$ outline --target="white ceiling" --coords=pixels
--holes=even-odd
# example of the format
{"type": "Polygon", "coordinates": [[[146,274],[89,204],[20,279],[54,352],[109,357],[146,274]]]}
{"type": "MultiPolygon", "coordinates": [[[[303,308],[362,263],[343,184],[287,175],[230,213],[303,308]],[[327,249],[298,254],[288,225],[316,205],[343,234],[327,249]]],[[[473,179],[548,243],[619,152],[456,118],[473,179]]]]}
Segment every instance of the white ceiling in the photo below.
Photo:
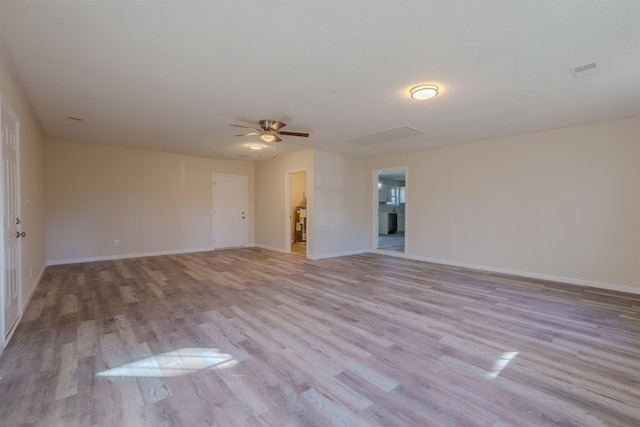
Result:
{"type": "MultiPolygon", "coordinates": [[[[228,123],[256,126],[259,119],[275,119],[289,124],[282,130],[311,132],[310,138],[286,137],[277,146],[278,154],[311,147],[363,156],[374,156],[640,115],[640,1],[239,1],[66,1],[0,0],[0,40],[45,136],[58,139],[126,146],[221,158],[259,158],[246,147],[258,138],[232,136],[242,132],[228,123]],[[410,86],[420,83],[436,83],[442,93],[431,101],[414,102],[407,94],[410,86]],[[569,69],[593,62],[599,63],[600,73],[575,79],[569,69]],[[81,125],[67,121],[68,115],[85,119],[81,125]],[[369,135],[391,130],[387,135],[369,135]]],[[[262,155],[272,157],[272,149],[262,155]]]]}

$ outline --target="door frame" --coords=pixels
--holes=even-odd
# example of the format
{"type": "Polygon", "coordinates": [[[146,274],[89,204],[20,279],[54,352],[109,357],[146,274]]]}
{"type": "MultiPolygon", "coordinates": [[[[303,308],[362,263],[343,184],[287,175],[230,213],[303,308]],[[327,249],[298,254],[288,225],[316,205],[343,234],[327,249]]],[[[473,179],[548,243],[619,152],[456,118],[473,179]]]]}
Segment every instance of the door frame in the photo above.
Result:
{"type": "MultiPolygon", "coordinates": [[[[23,291],[22,268],[22,240],[18,240],[17,259],[17,269],[18,293],[17,297],[18,311],[16,320],[11,331],[7,334],[5,319],[5,280],[6,276],[5,253],[5,231],[4,226],[0,228],[0,239],[3,243],[0,247],[0,350],[0,354],[7,345],[16,329],[23,315],[23,291]]],[[[21,144],[20,125],[20,121],[17,115],[2,95],[0,93],[0,108],[6,112],[14,123],[16,135],[16,214],[19,219],[21,216],[21,193],[20,150],[21,144]]],[[[0,179],[0,207],[3,217],[5,213],[4,193],[4,167],[2,165],[0,179]]],[[[4,159],[0,148],[0,164],[4,165],[4,159]]],[[[2,130],[2,116],[0,113],[0,133],[2,130]]]]}
{"type": "MultiPolygon", "coordinates": [[[[291,216],[290,216],[292,207],[291,205],[290,198],[291,184],[290,186],[291,175],[303,172],[305,173],[305,193],[307,197],[307,225],[309,222],[310,213],[309,204],[310,203],[308,190],[309,184],[309,173],[307,168],[304,169],[292,170],[285,172],[285,215],[285,248],[284,253],[291,253],[291,235],[292,231],[291,226],[291,216]]],[[[306,242],[306,258],[309,254],[310,238],[310,231],[307,227],[306,242]]]]}
{"type": "Polygon", "coordinates": [[[372,230],[372,251],[381,251],[387,254],[399,256],[405,256],[408,251],[408,241],[409,219],[406,207],[408,205],[409,195],[408,174],[409,176],[408,166],[397,166],[399,167],[382,168],[373,170],[372,179],[372,230]],[[379,175],[382,173],[392,171],[404,171],[405,181],[405,216],[404,251],[400,252],[380,250],[378,247],[379,245],[379,221],[378,217],[379,213],[379,187],[378,189],[379,175]]]}
{"type": "MultiPolygon", "coordinates": [[[[215,181],[216,177],[225,177],[242,178],[243,182],[244,190],[244,210],[245,214],[244,227],[244,244],[240,247],[247,247],[248,225],[248,196],[247,192],[248,188],[247,181],[248,181],[247,176],[243,175],[227,174],[213,173],[212,176],[212,245],[211,245],[214,250],[218,249],[215,243],[215,231],[216,233],[215,224],[216,218],[215,214],[216,200],[215,192],[216,193],[215,185],[215,181]]],[[[219,248],[224,250],[226,248],[219,248]]]]}

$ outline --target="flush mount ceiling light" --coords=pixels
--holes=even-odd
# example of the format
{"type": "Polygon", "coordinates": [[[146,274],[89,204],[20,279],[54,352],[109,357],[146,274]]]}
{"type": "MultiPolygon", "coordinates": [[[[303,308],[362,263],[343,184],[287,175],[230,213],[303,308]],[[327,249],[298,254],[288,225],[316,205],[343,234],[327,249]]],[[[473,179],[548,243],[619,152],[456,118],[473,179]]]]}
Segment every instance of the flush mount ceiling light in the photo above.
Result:
{"type": "Polygon", "coordinates": [[[424,85],[414,86],[410,91],[410,93],[412,98],[418,100],[425,100],[430,99],[434,97],[438,94],[438,87],[435,85],[428,84],[424,85]]]}
{"type": "Polygon", "coordinates": [[[252,143],[247,146],[252,150],[262,150],[263,148],[262,144],[254,143],[252,143]]]}
{"type": "Polygon", "coordinates": [[[271,142],[275,141],[276,138],[275,135],[267,133],[263,134],[259,137],[265,142],[271,142]]]}

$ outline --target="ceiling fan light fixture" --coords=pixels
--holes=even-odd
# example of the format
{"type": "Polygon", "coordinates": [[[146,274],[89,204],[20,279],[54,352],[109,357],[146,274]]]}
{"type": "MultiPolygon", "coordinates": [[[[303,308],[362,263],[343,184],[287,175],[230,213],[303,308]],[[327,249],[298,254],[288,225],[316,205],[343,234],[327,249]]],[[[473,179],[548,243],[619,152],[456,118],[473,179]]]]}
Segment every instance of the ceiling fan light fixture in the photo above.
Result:
{"type": "Polygon", "coordinates": [[[271,142],[275,141],[276,138],[275,135],[269,133],[265,133],[260,136],[261,140],[265,142],[271,142]]]}
{"type": "Polygon", "coordinates": [[[258,143],[251,143],[247,146],[252,150],[261,150],[263,149],[263,145],[258,143]]]}
{"type": "Polygon", "coordinates": [[[419,85],[411,88],[410,93],[412,98],[416,100],[427,100],[433,98],[438,94],[439,89],[436,85],[428,84],[423,85],[419,85]]]}

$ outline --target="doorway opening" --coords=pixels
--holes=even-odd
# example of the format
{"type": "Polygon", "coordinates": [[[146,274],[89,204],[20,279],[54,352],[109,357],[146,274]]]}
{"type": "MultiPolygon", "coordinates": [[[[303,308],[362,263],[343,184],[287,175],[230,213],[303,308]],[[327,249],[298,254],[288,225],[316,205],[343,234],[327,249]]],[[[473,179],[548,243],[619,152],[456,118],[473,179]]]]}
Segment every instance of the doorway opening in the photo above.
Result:
{"type": "Polygon", "coordinates": [[[375,172],[375,189],[376,199],[374,217],[377,218],[376,225],[374,232],[374,247],[379,250],[391,251],[404,253],[406,244],[406,206],[407,198],[406,186],[407,182],[406,178],[407,174],[406,168],[400,168],[391,170],[379,170],[375,172]]]}
{"type": "Polygon", "coordinates": [[[286,248],[285,252],[299,255],[307,257],[308,227],[307,192],[307,171],[301,171],[287,172],[287,178],[286,217],[287,221],[286,232],[286,248]]]}

